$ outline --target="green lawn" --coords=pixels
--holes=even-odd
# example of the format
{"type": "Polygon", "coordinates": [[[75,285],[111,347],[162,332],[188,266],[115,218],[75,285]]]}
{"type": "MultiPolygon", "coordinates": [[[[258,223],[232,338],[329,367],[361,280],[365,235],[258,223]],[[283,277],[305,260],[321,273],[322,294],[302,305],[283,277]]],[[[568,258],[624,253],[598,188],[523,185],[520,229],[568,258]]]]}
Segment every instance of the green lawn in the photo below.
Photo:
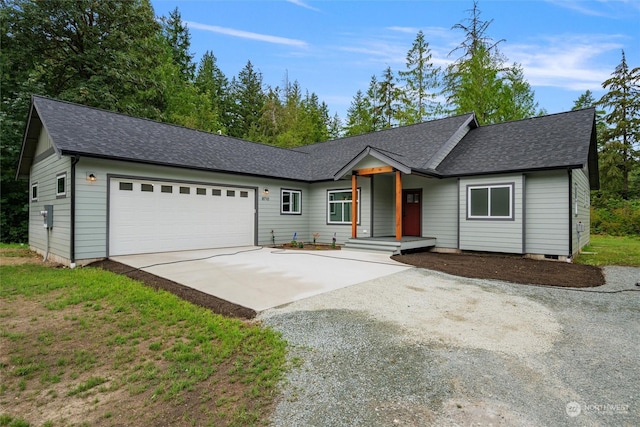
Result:
{"type": "Polygon", "coordinates": [[[590,245],[584,247],[582,253],[575,258],[575,262],[585,264],[600,266],[615,265],[640,267],[640,236],[615,236],[591,235],[590,240],[590,245]]]}
{"type": "Polygon", "coordinates": [[[263,425],[269,414],[285,369],[286,344],[277,333],[256,323],[226,318],[186,302],[164,291],[156,291],[126,277],[93,268],[54,268],[33,264],[0,266],[0,425],[156,425],[263,425]],[[76,408],[72,412],[60,408],[76,408]]]}

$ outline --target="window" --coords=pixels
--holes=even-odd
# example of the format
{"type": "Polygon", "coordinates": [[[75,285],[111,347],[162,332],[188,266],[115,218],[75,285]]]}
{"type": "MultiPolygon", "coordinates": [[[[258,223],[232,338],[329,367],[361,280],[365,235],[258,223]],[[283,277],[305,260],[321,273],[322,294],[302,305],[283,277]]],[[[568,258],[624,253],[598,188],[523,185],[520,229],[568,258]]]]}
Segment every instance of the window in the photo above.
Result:
{"type": "MultiPolygon", "coordinates": [[[[328,193],[328,207],[327,222],[330,224],[351,224],[352,218],[352,190],[330,190],[328,193]]],[[[358,216],[357,214],[358,224],[360,221],[360,188],[357,191],[358,216]]]]}
{"type": "Polygon", "coordinates": [[[153,192],[154,190],[154,188],[152,184],[143,184],[145,183],[141,184],[141,191],[144,192],[153,192]]]}
{"type": "Polygon", "coordinates": [[[468,213],[467,217],[470,219],[513,219],[512,204],[512,200],[513,184],[498,184],[500,185],[477,186],[468,186],[468,213]]]}
{"type": "Polygon", "coordinates": [[[66,195],[66,173],[63,173],[56,176],[56,196],[61,197],[67,196],[66,195]]]}
{"type": "Polygon", "coordinates": [[[233,190],[227,190],[226,194],[228,198],[229,197],[235,197],[235,191],[233,190]]]}
{"type": "Polygon", "coordinates": [[[240,193],[240,197],[243,198],[248,198],[248,191],[241,191],[240,193]]]}
{"type": "Polygon", "coordinates": [[[206,189],[204,188],[197,188],[196,193],[198,195],[206,195],[206,189]]]}
{"type": "Polygon", "coordinates": [[[173,191],[173,186],[169,185],[161,185],[161,192],[164,193],[172,193],[173,191]]]}
{"type": "Polygon", "coordinates": [[[181,186],[179,189],[180,194],[190,194],[190,187],[187,187],[181,186]]]}
{"type": "Polygon", "coordinates": [[[301,214],[301,191],[297,190],[293,190],[281,189],[281,214],[301,214]]]}
{"type": "Polygon", "coordinates": [[[31,200],[33,201],[37,201],[38,199],[38,183],[36,182],[31,185],[31,200]]]}
{"type": "Polygon", "coordinates": [[[119,185],[119,190],[124,191],[132,191],[133,189],[133,183],[129,182],[120,182],[119,185]]]}
{"type": "Polygon", "coordinates": [[[215,196],[221,196],[222,192],[221,189],[212,189],[212,195],[215,196]]]}

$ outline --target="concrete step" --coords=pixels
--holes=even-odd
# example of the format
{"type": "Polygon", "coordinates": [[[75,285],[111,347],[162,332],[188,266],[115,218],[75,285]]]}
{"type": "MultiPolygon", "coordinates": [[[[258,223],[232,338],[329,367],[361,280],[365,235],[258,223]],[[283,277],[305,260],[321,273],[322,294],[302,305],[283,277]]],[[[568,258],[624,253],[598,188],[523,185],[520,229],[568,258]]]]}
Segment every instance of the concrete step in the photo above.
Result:
{"type": "Polygon", "coordinates": [[[377,252],[379,253],[400,254],[401,244],[400,242],[387,241],[367,240],[361,240],[349,239],[344,243],[343,249],[348,250],[355,250],[377,252]]]}

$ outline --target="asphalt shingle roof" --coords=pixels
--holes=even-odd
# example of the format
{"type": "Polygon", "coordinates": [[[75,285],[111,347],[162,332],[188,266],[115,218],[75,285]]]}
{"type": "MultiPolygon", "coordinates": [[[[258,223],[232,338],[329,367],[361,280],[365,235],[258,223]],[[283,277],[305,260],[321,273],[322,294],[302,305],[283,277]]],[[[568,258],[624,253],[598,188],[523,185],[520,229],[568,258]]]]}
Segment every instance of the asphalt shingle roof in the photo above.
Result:
{"type": "Polygon", "coordinates": [[[587,164],[595,114],[594,109],[580,110],[479,127],[468,133],[439,165],[436,169],[444,175],[456,176],[491,173],[498,171],[519,171],[574,167],[587,164]]]}
{"type": "MultiPolygon", "coordinates": [[[[50,135],[56,149],[63,154],[116,159],[155,164],[308,181],[332,180],[335,174],[366,148],[371,147],[415,171],[424,171],[430,160],[453,134],[473,118],[472,114],[457,116],[289,149],[284,149],[158,122],[42,97],[33,96],[33,107],[50,135]]],[[[588,109],[493,125],[473,128],[437,167],[435,171],[443,176],[457,176],[508,171],[576,167],[587,163],[594,120],[594,109],[588,109]]],[[[24,141],[34,142],[32,136],[24,141]]]]}
{"type": "Polygon", "coordinates": [[[230,137],[190,129],[65,102],[34,96],[35,108],[56,147],[64,154],[74,154],[118,159],[207,170],[214,170],[303,180],[308,179],[308,154],[254,143],[230,137]]]}

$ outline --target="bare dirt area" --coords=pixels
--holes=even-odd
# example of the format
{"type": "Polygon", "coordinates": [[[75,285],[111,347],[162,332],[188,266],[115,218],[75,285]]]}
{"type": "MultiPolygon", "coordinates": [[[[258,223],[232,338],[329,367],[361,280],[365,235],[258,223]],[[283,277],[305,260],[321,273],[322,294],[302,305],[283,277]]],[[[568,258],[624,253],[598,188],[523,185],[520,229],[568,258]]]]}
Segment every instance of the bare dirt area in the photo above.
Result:
{"type": "MultiPolygon", "coordinates": [[[[29,250],[27,246],[23,248],[17,248],[13,247],[5,248],[0,248],[0,266],[9,265],[34,264],[39,264],[43,263],[43,257],[36,253],[29,250]]],[[[51,267],[57,267],[59,264],[49,261],[44,264],[51,267]]]]}
{"type": "Polygon", "coordinates": [[[175,282],[117,262],[108,259],[103,261],[93,262],[90,266],[125,275],[130,278],[137,280],[154,289],[162,289],[196,305],[209,309],[217,314],[246,319],[251,319],[256,316],[256,312],[249,308],[238,305],[175,282]]]}
{"type": "Polygon", "coordinates": [[[505,255],[468,253],[456,254],[425,252],[418,252],[391,257],[396,261],[422,268],[438,271],[462,277],[484,279],[500,280],[515,283],[580,288],[601,286],[606,282],[600,267],[547,260],[536,260],[510,255],[505,255]]]}

